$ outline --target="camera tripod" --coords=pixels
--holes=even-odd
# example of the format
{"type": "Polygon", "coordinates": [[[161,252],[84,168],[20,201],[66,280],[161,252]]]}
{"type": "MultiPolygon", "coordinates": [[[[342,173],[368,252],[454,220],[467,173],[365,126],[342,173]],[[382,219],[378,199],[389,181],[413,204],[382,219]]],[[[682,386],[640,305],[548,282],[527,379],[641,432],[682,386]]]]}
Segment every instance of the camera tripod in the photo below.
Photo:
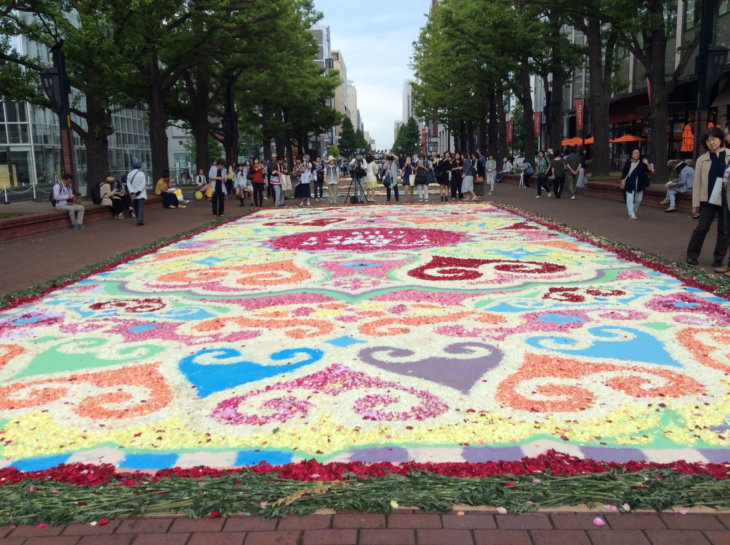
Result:
{"type": "MultiPolygon", "coordinates": [[[[353,188],[353,186],[356,182],[361,192],[361,195],[365,196],[365,192],[362,183],[363,178],[356,178],[353,171],[353,174],[351,180],[347,193],[345,201],[345,205],[354,204],[350,202],[350,194],[353,188]]],[[[359,196],[356,188],[354,196],[359,199],[359,196]]],[[[367,200],[366,200],[361,204],[367,204],[367,200]]]]}

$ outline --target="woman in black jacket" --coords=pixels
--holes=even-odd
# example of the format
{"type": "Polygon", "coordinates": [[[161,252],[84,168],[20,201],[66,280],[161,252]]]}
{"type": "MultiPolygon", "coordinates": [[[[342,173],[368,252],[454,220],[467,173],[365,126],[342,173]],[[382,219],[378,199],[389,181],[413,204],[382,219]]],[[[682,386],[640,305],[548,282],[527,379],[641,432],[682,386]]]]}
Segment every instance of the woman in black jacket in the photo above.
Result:
{"type": "Polygon", "coordinates": [[[634,149],[624,166],[621,179],[621,188],[626,191],[626,201],[630,219],[637,220],[636,213],[638,211],[643,195],[644,189],[650,185],[649,175],[654,173],[654,169],[646,157],[641,158],[641,153],[639,149],[634,149]]]}
{"type": "Polygon", "coordinates": [[[440,197],[442,202],[448,202],[449,194],[450,182],[452,163],[452,159],[450,151],[446,151],[442,160],[438,164],[437,180],[439,184],[440,197]]]}

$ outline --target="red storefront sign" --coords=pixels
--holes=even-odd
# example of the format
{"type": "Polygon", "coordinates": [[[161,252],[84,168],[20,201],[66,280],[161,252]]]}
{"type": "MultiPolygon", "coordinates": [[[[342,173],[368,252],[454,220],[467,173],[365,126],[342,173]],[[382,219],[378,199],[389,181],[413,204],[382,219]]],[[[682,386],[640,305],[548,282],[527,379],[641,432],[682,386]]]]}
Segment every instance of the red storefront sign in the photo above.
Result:
{"type": "Polygon", "coordinates": [[[422,152],[425,156],[426,153],[427,143],[427,132],[426,128],[422,128],[422,152]]]}
{"type": "Polygon", "coordinates": [[[533,118],[534,126],[534,133],[535,137],[540,137],[541,135],[541,113],[534,113],[534,120],[533,118]]]}
{"type": "Polygon", "coordinates": [[[506,124],[507,138],[507,142],[513,142],[513,122],[509,120],[506,124]]]}
{"type": "Polygon", "coordinates": [[[575,99],[576,119],[576,130],[584,130],[584,111],[585,103],[584,99],[575,99]]]}

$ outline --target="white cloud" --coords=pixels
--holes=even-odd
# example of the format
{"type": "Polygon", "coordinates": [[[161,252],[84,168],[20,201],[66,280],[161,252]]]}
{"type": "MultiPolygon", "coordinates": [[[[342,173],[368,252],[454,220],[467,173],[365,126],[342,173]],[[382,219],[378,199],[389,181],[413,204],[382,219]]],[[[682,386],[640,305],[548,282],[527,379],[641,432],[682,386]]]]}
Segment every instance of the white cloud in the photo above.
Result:
{"type": "Polygon", "coordinates": [[[412,78],[412,71],[409,66],[413,50],[412,44],[418,37],[421,28],[426,22],[426,13],[430,7],[430,0],[372,0],[366,3],[340,0],[315,0],[315,7],[325,15],[320,24],[330,25],[332,49],[341,51],[347,70],[347,77],[355,82],[358,94],[358,104],[365,128],[375,140],[377,149],[389,148],[393,142],[393,123],[402,119],[402,91],[405,80],[412,78]]]}

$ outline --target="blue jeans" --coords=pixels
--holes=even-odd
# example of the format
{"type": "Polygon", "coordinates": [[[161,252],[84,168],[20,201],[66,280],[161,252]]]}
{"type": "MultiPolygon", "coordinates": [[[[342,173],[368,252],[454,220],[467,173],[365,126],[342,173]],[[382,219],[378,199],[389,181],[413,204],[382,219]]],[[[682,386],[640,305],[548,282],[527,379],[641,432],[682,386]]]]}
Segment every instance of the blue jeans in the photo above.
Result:
{"type": "Polygon", "coordinates": [[[146,199],[139,198],[133,200],[133,204],[134,210],[136,215],[137,225],[142,225],[144,218],[144,204],[146,199]]]}
{"type": "Polygon", "coordinates": [[[315,181],[314,184],[314,198],[323,198],[323,191],[324,181],[315,181]]]}

